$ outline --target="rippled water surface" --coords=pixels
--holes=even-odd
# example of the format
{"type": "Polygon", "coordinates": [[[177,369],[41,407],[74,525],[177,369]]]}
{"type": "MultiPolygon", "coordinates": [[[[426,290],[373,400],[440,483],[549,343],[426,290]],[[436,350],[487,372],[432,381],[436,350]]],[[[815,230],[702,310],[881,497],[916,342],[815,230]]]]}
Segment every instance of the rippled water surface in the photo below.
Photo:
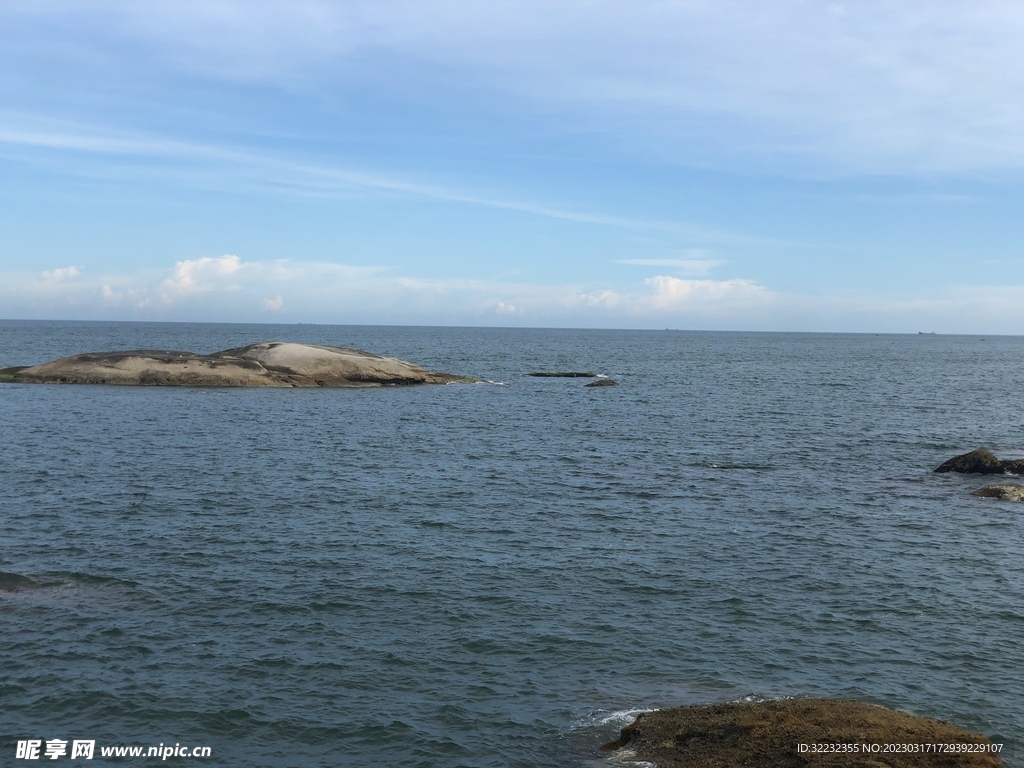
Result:
{"type": "Polygon", "coordinates": [[[601,764],[598,746],[627,721],[623,711],[677,704],[800,695],[853,697],[954,722],[1016,745],[1008,765],[1024,766],[1024,505],[970,496],[987,478],[931,474],[944,459],[982,445],[1007,458],[1024,456],[1024,338],[238,325],[0,322],[0,367],[105,349],[170,348],[209,352],[270,338],[353,346],[498,383],[356,390],[233,390],[1,384],[0,547],[0,746],[5,766],[19,738],[95,739],[98,744],[201,744],[213,747],[207,766],[587,766],[601,764]],[[591,369],[620,381],[619,388],[584,389],[585,380],[524,378],[523,372],[548,369],[591,369]]]}

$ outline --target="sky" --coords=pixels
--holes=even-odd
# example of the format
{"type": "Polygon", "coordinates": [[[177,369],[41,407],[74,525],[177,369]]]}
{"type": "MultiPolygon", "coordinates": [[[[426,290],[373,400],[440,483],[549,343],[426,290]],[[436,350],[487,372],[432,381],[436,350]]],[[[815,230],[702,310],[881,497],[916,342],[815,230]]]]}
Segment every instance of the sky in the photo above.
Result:
{"type": "Polygon", "coordinates": [[[814,0],[487,0],[92,1],[0,0],[0,318],[885,332],[1024,334],[1024,4],[1015,0],[818,2],[814,0]]]}

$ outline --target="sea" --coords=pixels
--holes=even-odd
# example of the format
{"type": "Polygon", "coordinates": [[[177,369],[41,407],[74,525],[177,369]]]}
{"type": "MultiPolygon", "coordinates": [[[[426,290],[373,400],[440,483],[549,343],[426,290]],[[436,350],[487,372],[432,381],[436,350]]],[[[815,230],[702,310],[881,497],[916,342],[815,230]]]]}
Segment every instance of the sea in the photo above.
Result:
{"type": "Polygon", "coordinates": [[[1024,458],[1024,337],[355,326],[1,321],[0,366],[26,365],[87,351],[157,348],[210,352],[270,339],[360,348],[480,379],[480,383],[367,389],[220,389],[0,384],[0,765],[20,765],[18,742],[66,740],[58,765],[587,767],[616,765],[600,747],[641,711],[679,705],[811,696],[851,698],[952,722],[1002,742],[1007,766],[1024,766],[1024,505],[970,495],[992,477],[932,473],[951,456],[984,446],[1001,458],[1024,458]],[[208,757],[104,758],[101,747],[209,747],[208,757]],[[618,387],[586,388],[587,379],[529,377],[530,371],[589,370],[618,381],[618,387]],[[70,757],[74,740],[95,742],[94,758],[70,757]]]}

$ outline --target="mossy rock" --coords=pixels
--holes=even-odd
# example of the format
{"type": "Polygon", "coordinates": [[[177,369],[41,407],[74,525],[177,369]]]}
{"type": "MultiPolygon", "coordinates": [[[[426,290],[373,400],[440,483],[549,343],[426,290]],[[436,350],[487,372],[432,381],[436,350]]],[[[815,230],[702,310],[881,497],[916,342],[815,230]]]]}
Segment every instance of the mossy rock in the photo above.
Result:
{"type": "Polygon", "coordinates": [[[654,763],[660,768],[722,768],[726,766],[756,766],[760,768],[796,768],[802,766],[842,768],[999,768],[1004,765],[995,745],[988,738],[943,721],[920,717],[861,702],[825,699],[791,699],[753,703],[734,703],[674,708],[641,714],[634,723],[623,729],[619,739],[604,745],[603,749],[629,749],[628,760],[654,763]],[[967,745],[958,752],[923,751],[935,744],[967,745]],[[909,745],[910,751],[893,751],[885,745],[909,745]]]}
{"type": "Polygon", "coordinates": [[[983,487],[972,492],[975,496],[998,499],[1017,502],[1024,501],[1024,485],[1009,483],[1007,484],[996,484],[983,487]]]}
{"type": "Polygon", "coordinates": [[[938,467],[934,471],[938,473],[954,472],[961,473],[995,474],[1003,472],[1002,462],[988,450],[978,449],[971,452],[953,457],[938,467]]]}
{"type": "Polygon", "coordinates": [[[940,473],[948,472],[982,474],[1001,474],[1024,475],[1024,459],[1006,460],[1000,460],[988,450],[980,449],[951,458],[933,471],[940,473]]]}

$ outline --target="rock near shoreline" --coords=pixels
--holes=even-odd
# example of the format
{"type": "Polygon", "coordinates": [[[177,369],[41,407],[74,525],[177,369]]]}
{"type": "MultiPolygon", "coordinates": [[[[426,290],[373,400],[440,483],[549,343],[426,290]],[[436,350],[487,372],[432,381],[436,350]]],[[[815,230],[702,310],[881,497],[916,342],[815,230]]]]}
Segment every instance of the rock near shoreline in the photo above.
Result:
{"type": "Polygon", "coordinates": [[[145,386],[249,387],[369,387],[391,385],[433,384],[476,381],[468,377],[428,371],[415,364],[358,350],[330,346],[268,341],[206,355],[188,352],[157,350],[145,350],[80,354],[35,366],[0,369],[0,381],[21,383],[111,384],[145,386]]]}
{"type": "Polygon", "coordinates": [[[935,473],[945,473],[949,472],[979,474],[1005,474],[1024,475],[1024,459],[1008,460],[1000,460],[988,450],[978,449],[971,452],[953,457],[935,469],[935,473]]]}
{"type": "Polygon", "coordinates": [[[1024,501],[1024,485],[1011,483],[1005,484],[995,484],[986,486],[976,490],[972,491],[972,495],[1009,501],[1024,501]]]}
{"type": "Polygon", "coordinates": [[[718,768],[741,766],[764,768],[797,768],[805,765],[832,768],[1000,768],[1004,763],[992,742],[986,737],[966,731],[950,723],[912,715],[861,702],[824,699],[793,699],[751,703],[735,703],[674,708],[641,714],[635,722],[622,730],[620,738],[603,746],[604,750],[629,749],[628,760],[654,763],[659,768],[718,768]],[[942,744],[962,745],[954,752],[924,751],[894,751],[885,745],[913,745],[942,744]],[[854,745],[845,751],[840,745],[854,745]]]}

